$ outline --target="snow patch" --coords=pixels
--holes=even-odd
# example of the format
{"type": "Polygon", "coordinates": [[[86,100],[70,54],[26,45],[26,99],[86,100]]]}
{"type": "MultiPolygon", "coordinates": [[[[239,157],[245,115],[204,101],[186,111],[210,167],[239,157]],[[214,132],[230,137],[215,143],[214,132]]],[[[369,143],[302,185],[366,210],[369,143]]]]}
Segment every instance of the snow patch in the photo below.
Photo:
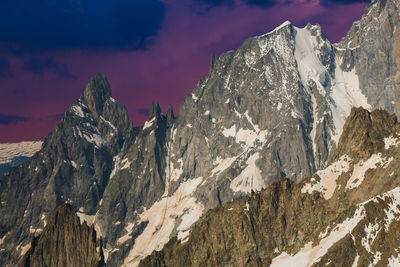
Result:
{"type": "Polygon", "coordinates": [[[378,223],[373,224],[369,223],[364,229],[366,235],[362,238],[361,243],[363,246],[368,252],[369,253],[371,253],[371,246],[373,243],[380,230],[380,227],[378,223]]]}
{"type": "Polygon", "coordinates": [[[380,197],[382,199],[389,198],[390,202],[387,209],[385,209],[385,216],[386,214],[385,223],[385,231],[387,231],[390,225],[393,221],[399,221],[400,217],[400,187],[396,187],[396,188],[384,194],[380,197]]]}
{"type": "Polygon", "coordinates": [[[83,118],[85,117],[85,113],[83,111],[81,106],[77,105],[72,105],[70,109],[72,113],[79,117],[83,118]]]}
{"type": "Polygon", "coordinates": [[[266,186],[265,182],[258,167],[257,168],[256,162],[259,157],[259,153],[257,152],[248,158],[246,162],[247,166],[241,173],[241,174],[232,180],[230,187],[234,192],[238,192],[251,193],[251,191],[259,191],[266,186]]]}
{"type": "Polygon", "coordinates": [[[149,121],[147,121],[145,122],[143,127],[142,130],[144,130],[152,126],[156,119],[156,117],[153,118],[149,121]]]}
{"type": "Polygon", "coordinates": [[[388,265],[386,266],[391,267],[396,267],[400,266],[400,254],[396,255],[398,256],[394,256],[394,255],[389,258],[388,261],[388,265]]]}
{"type": "Polygon", "coordinates": [[[347,182],[346,186],[346,190],[350,190],[355,188],[362,184],[363,181],[365,177],[365,173],[370,169],[375,169],[377,166],[377,164],[383,164],[383,167],[387,166],[393,158],[389,159],[389,161],[385,161],[381,156],[381,153],[377,153],[379,154],[374,154],[367,160],[365,162],[362,160],[355,165],[353,169],[353,172],[350,178],[347,182]]]}
{"type": "Polygon", "coordinates": [[[88,215],[78,211],[76,214],[77,214],[80,219],[80,223],[83,224],[85,221],[89,227],[91,225],[94,223],[95,219],[95,215],[88,215]]]}
{"type": "Polygon", "coordinates": [[[122,165],[120,169],[122,170],[123,169],[128,169],[131,165],[131,163],[128,158],[124,158],[126,159],[122,160],[121,165],[122,165]]]}
{"type": "Polygon", "coordinates": [[[347,155],[343,155],[339,160],[333,163],[323,170],[321,170],[316,173],[320,179],[318,182],[313,177],[310,182],[305,184],[301,190],[302,193],[306,193],[310,194],[315,191],[321,192],[326,200],[331,198],[337,186],[336,182],[340,175],[347,172],[349,170],[351,159],[347,155]]]}
{"type": "Polygon", "coordinates": [[[115,175],[118,170],[119,170],[120,158],[118,155],[116,156],[114,156],[113,161],[114,166],[112,171],[110,175],[110,179],[112,179],[115,175]]]}
{"type": "Polygon", "coordinates": [[[31,225],[29,231],[31,234],[41,233],[43,230],[42,228],[33,228],[31,225]]]}
{"type": "Polygon", "coordinates": [[[31,242],[30,242],[24,246],[21,247],[21,254],[20,254],[21,256],[25,255],[27,251],[31,248],[31,242]]]}
{"type": "Polygon", "coordinates": [[[83,133],[83,137],[90,143],[94,143],[97,148],[100,148],[106,144],[104,138],[103,140],[102,136],[98,133],[97,128],[95,133],[83,133]]]}
{"type": "Polygon", "coordinates": [[[102,116],[100,116],[100,119],[107,123],[114,131],[117,131],[117,129],[111,122],[107,120],[102,116]]]}
{"type": "Polygon", "coordinates": [[[181,158],[177,160],[177,163],[179,163],[181,167],[175,168],[173,163],[171,160],[171,172],[168,176],[168,180],[171,181],[178,181],[183,172],[183,160],[181,158]]]}
{"type": "Polygon", "coordinates": [[[375,253],[374,256],[373,262],[369,264],[369,267],[373,267],[374,266],[380,261],[382,253],[378,251],[378,252],[375,253]]]}
{"type": "Polygon", "coordinates": [[[6,237],[8,234],[7,232],[1,239],[0,237],[0,246],[2,246],[4,242],[6,237]]]}
{"type": "Polygon", "coordinates": [[[234,163],[237,158],[237,156],[235,157],[227,158],[223,159],[219,157],[218,156],[214,162],[214,167],[216,164],[216,166],[211,172],[211,176],[213,176],[216,174],[218,175],[223,172],[227,169],[234,163]]]}
{"type": "Polygon", "coordinates": [[[196,102],[197,102],[199,98],[193,93],[192,94],[192,99],[196,102]]]}
{"type": "Polygon", "coordinates": [[[177,228],[179,238],[186,238],[188,234],[188,229],[198,220],[204,209],[204,206],[200,203],[197,200],[192,194],[201,183],[203,180],[202,176],[197,178],[189,180],[181,184],[172,196],[163,198],[155,203],[152,207],[140,214],[140,219],[139,223],[144,221],[148,221],[148,224],[140,236],[136,238],[135,243],[124,262],[124,266],[137,266],[142,258],[150,254],[155,250],[160,251],[168,241],[179,220],[181,220],[180,224],[177,228]]]}
{"type": "Polygon", "coordinates": [[[362,92],[359,85],[359,79],[356,73],[354,68],[349,72],[343,71],[340,67],[340,59],[336,58],[337,62],[335,72],[335,78],[332,89],[331,96],[334,102],[330,104],[331,108],[334,122],[336,130],[336,134],[334,138],[337,144],[343,129],[344,123],[350,113],[352,107],[362,107],[370,111],[371,111],[371,106],[368,102],[367,98],[362,92]]]}
{"type": "Polygon", "coordinates": [[[400,144],[400,138],[392,136],[384,138],[385,146],[385,148],[386,150],[393,146],[398,146],[396,145],[400,144]]]}
{"type": "Polygon", "coordinates": [[[73,167],[73,168],[77,169],[77,165],[76,162],[71,160],[70,162],[73,167]]]}
{"type": "Polygon", "coordinates": [[[254,130],[239,128],[237,131],[235,125],[233,125],[228,129],[224,128],[222,132],[222,134],[226,137],[231,137],[235,138],[235,142],[242,145],[243,147],[248,148],[256,146],[258,142],[262,143],[266,141],[269,134],[269,130],[264,130],[260,131],[257,125],[254,125],[255,131],[254,130]]]}
{"type": "Polygon", "coordinates": [[[357,256],[356,256],[352,265],[352,267],[357,267],[359,258],[359,257],[358,253],[357,256]]]}

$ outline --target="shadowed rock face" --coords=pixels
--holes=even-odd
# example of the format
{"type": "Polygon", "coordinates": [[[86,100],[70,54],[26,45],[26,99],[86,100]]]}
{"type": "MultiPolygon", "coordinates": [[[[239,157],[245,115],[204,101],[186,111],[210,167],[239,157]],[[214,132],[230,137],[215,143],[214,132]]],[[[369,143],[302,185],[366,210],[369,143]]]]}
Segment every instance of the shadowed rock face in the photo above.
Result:
{"type": "MultiPolygon", "coordinates": [[[[329,157],[336,163],[345,154],[355,162],[368,159],[382,149],[382,141],[377,137],[386,136],[396,119],[382,113],[356,113],[362,120],[357,122],[361,128],[369,125],[376,130],[353,131],[334,154],[347,117],[352,106],[362,106],[368,109],[379,107],[393,110],[398,97],[396,86],[398,40],[396,35],[399,0],[372,2],[363,17],[339,44],[330,44],[319,25],[308,25],[302,30],[287,22],[269,33],[246,40],[239,49],[225,53],[217,59],[213,57],[210,71],[184,100],[176,119],[171,108],[165,116],[156,102],[151,105],[148,119],[144,125],[136,127],[129,122],[126,109],[111,97],[111,89],[104,75],[100,74],[90,81],[80,98],[71,106],[58,126],[47,137],[41,150],[27,162],[9,171],[0,182],[0,266],[14,266],[32,237],[43,229],[55,208],[64,203],[69,203],[76,214],[94,227],[103,240],[105,259],[110,266],[137,265],[141,259],[155,250],[161,250],[171,237],[177,236],[180,241],[186,240],[192,225],[209,209],[261,190],[282,177],[298,182],[325,168],[329,157]],[[369,85],[375,78],[379,83],[376,91],[369,85]],[[375,126],[374,121],[383,119],[384,123],[375,126]]],[[[322,195],[330,196],[334,192],[331,188],[322,195]]],[[[379,160],[377,155],[370,162],[379,160]]]]}
{"type": "Polygon", "coordinates": [[[0,265],[15,265],[16,259],[20,258],[22,253],[21,248],[27,245],[34,234],[42,231],[57,206],[67,202],[73,204],[73,212],[80,210],[90,215],[97,211],[99,202],[108,183],[113,164],[113,157],[121,150],[125,143],[125,139],[134,135],[134,126],[129,122],[126,109],[110,97],[111,93],[109,85],[104,75],[98,74],[87,86],[83,94],[65,114],[62,120],[44,141],[41,150],[33,156],[30,160],[11,170],[1,179],[0,192],[0,231],[2,238],[0,253],[0,265]]]}
{"type": "Polygon", "coordinates": [[[338,266],[366,266],[370,264],[381,266],[398,263],[400,259],[398,249],[400,243],[398,236],[400,229],[399,209],[400,205],[400,125],[394,116],[389,116],[386,111],[377,110],[371,113],[363,109],[359,108],[351,111],[339,143],[339,151],[324,170],[319,171],[311,177],[298,184],[286,179],[282,179],[261,192],[253,194],[246,200],[236,200],[225,205],[209,211],[195,224],[186,242],[181,242],[176,239],[171,240],[161,251],[155,252],[141,262],[139,266],[311,266],[322,266],[334,264],[338,266]],[[377,131],[382,126],[382,131],[377,131]]]}
{"type": "Polygon", "coordinates": [[[96,241],[96,232],[93,226],[89,227],[85,222],[81,224],[78,216],[72,212],[70,205],[62,205],[56,210],[54,215],[46,226],[41,234],[33,239],[31,246],[20,263],[20,267],[37,266],[63,266],[67,267],[84,266],[91,266],[93,267],[104,266],[104,262],[101,243],[96,241]]]}

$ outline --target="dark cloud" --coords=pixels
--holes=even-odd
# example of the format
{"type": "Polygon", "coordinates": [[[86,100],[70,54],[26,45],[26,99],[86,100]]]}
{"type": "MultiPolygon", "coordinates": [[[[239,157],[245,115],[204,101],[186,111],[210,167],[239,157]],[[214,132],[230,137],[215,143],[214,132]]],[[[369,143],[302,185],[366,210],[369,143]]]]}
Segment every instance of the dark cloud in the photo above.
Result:
{"type": "Polygon", "coordinates": [[[136,113],[139,113],[137,114],[148,116],[149,114],[149,109],[147,108],[138,108],[140,109],[136,109],[136,113]]]}
{"type": "Polygon", "coordinates": [[[338,4],[346,4],[363,3],[369,3],[372,1],[370,0],[322,0],[321,3],[322,5],[327,6],[338,4]]]}
{"type": "Polygon", "coordinates": [[[22,50],[29,51],[59,50],[66,49],[111,50],[132,50],[145,48],[148,43],[148,38],[155,35],[161,26],[165,11],[165,4],[158,0],[147,0],[143,1],[135,0],[43,0],[39,1],[23,0],[1,0],[0,5],[0,48],[3,50],[18,51],[22,50]]]}
{"type": "Polygon", "coordinates": [[[234,3],[234,1],[232,0],[194,0],[195,3],[206,6],[213,7],[217,6],[226,5],[232,6],[234,3]]]}
{"type": "Polygon", "coordinates": [[[55,120],[55,121],[59,121],[63,118],[64,114],[62,113],[58,113],[60,114],[55,114],[46,116],[44,119],[55,120]]]}
{"type": "Polygon", "coordinates": [[[209,13],[212,9],[216,7],[223,6],[233,7],[234,5],[234,0],[193,0],[192,8],[197,15],[205,15],[209,13]]]}
{"type": "Polygon", "coordinates": [[[273,0],[243,0],[243,2],[249,5],[253,6],[266,7],[270,7],[275,5],[277,3],[273,0]]]}
{"type": "Polygon", "coordinates": [[[31,120],[31,118],[23,116],[9,115],[1,113],[0,114],[0,125],[8,125],[26,121],[31,120]]]}
{"type": "MultiPolygon", "coordinates": [[[[193,0],[194,2],[194,10],[201,15],[207,13],[213,8],[221,6],[225,6],[234,7],[235,5],[235,1],[233,0],[193,0]]],[[[266,7],[271,7],[275,5],[276,4],[275,0],[240,0],[241,2],[250,6],[256,6],[265,8],[266,7]]]]}
{"type": "Polygon", "coordinates": [[[14,75],[11,69],[11,67],[9,63],[8,59],[4,58],[0,58],[0,77],[6,78],[10,78],[14,77],[14,75]]]}
{"type": "Polygon", "coordinates": [[[49,70],[54,72],[58,77],[60,79],[71,79],[75,77],[70,73],[67,65],[62,63],[56,62],[53,57],[30,57],[29,59],[24,62],[24,69],[25,69],[32,72],[33,73],[43,75],[45,71],[49,70]]]}

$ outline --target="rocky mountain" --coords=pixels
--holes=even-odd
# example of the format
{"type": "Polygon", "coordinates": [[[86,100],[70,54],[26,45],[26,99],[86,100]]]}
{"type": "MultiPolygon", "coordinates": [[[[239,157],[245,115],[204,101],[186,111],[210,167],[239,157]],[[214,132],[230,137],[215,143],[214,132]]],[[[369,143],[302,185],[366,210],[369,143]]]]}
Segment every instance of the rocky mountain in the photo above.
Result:
{"type": "Polygon", "coordinates": [[[110,87],[104,75],[100,74],[90,81],[80,98],[71,106],[55,129],[46,138],[40,151],[18,168],[12,168],[0,181],[0,266],[13,266],[23,255],[21,248],[29,244],[32,237],[42,231],[55,208],[64,203],[69,203],[73,212],[96,229],[97,234],[102,237],[105,261],[110,266],[137,266],[140,261],[155,250],[161,250],[172,237],[177,236],[179,241],[186,241],[193,225],[208,209],[250,195],[252,191],[259,191],[283,177],[299,182],[326,167],[327,160],[334,153],[346,119],[354,105],[369,109],[378,107],[397,112],[397,59],[399,0],[377,0],[370,4],[360,22],[355,23],[345,38],[339,44],[331,44],[318,25],[308,25],[300,30],[288,21],[269,33],[246,40],[241,47],[211,60],[210,71],[182,102],[179,116],[175,117],[171,108],[164,115],[156,102],[151,105],[148,120],[141,126],[135,127],[128,119],[126,109],[112,98],[110,87]],[[373,79],[376,84],[376,92],[370,84],[373,79]]]}
{"type": "Polygon", "coordinates": [[[140,266],[399,266],[400,262],[399,240],[400,226],[400,126],[395,115],[389,116],[386,111],[376,110],[371,113],[361,108],[354,108],[346,123],[335,155],[331,158],[327,167],[317,172],[311,177],[297,184],[285,177],[258,193],[253,194],[247,199],[236,200],[209,211],[194,225],[186,241],[171,240],[161,251],[154,252],[141,262],[140,266]]]}
{"type": "Polygon", "coordinates": [[[12,168],[17,166],[28,160],[35,153],[40,149],[42,145],[42,141],[34,141],[30,142],[8,143],[0,143],[0,178],[12,168]]]}
{"type": "Polygon", "coordinates": [[[36,266],[67,266],[71,267],[80,266],[91,266],[93,267],[104,266],[104,261],[101,246],[101,241],[97,244],[96,232],[93,227],[88,227],[85,221],[82,225],[77,215],[71,211],[71,207],[66,203],[56,209],[55,213],[40,235],[34,238],[29,249],[24,256],[20,264],[21,267],[36,266]]]}
{"type": "Polygon", "coordinates": [[[126,109],[115,101],[111,96],[109,85],[103,74],[99,74],[88,84],[83,94],[76,102],[64,115],[63,119],[44,141],[41,150],[28,161],[16,168],[12,168],[0,181],[0,232],[2,237],[0,241],[0,266],[14,265],[23,254],[22,248],[28,245],[32,237],[41,232],[48,222],[56,207],[64,203],[72,203],[74,212],[81,212],[94,213],[98,210],[99,202],[108,183],[112,169],[114,155],[121,151],[126,143],[125,139],[131,140],[130,136],[134,134],[135,129],[128,119],[126,109]]]}

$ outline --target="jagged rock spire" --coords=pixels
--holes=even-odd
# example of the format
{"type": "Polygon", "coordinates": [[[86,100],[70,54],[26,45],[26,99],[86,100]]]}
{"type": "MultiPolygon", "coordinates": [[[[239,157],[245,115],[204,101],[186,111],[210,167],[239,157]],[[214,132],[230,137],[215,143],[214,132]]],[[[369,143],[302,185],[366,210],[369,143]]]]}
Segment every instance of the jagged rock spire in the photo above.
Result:
{"type": "Polygon", "coordinates": [[[105,101],[111,97],[111,89],[108,81],[104,73],[98,73],[87,85],[85,90],[80,99],[86,103],[93,114],[96,117],[100,116],[103,110],[104,105],[105,101]]]}
{"type": "Polygon", "coordinates": [[[73,213],[69,204],[65,204],[58,207],[54,215],[41,234],[33,239],[31,247],[22,260],[19,266],[91,266],[95,267],[104,265],[104,261],[101,246],[97,252],[96,232],[93,226],[89,226],[85,223],[81,224],[77,215],[73,213]]]}
{"type": "Polygon", "coordinates": [[[395,114],[390,115],[386,110],[375,110],[371,112],[360,107],[358,108],[352,108],[351,112],[344,126],[343,132],[338,144],[338,148],[336,152],[336,157],[333,157],[333,160],[336,160],[338,156],[345,154],[355,157],[369,158],[374,153],[380,152],[384,147],[383,137],[388,136],[397,132],[400,131],[400,125],[397,121],[397,118],[395,114]]]}
{"type": "Polygon", "coordinates": [[[170,106],[169,107],[166,114],[167,120],[167,125],[168,127],[172,125],[174,123],[175,119],[174,110],[173,112],[173,108],[174,107],[170,106]]]}
{"type": "Polygon", "coordinates": [[[149,113],[148,120],[150,120],[155,117],[159,117],[162,114],[161,109],[159,105],[156,101],[153,101],[151,105],[150,104],[149,113]]]}

